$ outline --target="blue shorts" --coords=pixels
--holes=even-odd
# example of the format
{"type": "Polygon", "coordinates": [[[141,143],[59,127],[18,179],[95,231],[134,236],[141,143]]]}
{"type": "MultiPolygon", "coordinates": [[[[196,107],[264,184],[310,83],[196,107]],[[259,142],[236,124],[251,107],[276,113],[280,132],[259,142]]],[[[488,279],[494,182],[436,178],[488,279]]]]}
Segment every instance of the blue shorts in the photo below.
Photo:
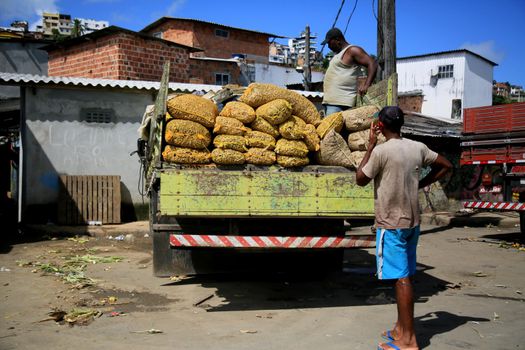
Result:
{"type": "Polygon", "coordinates": [[[376,252],[377,274],[379,279],[397,279],[414,275],[416,271],[416,249],[420,232],[419,225],[415,227],[407,229],[389,229],[377,228],[376,237],[376,252]]]}

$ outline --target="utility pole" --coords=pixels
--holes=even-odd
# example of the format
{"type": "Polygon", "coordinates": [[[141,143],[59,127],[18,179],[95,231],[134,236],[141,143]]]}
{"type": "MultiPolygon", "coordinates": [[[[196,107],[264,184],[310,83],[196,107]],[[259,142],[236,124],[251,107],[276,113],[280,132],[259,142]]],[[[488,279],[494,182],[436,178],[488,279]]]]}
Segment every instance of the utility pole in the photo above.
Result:
{"type": "Polygon", "coordinates": [[[305,46],[304,67],[304,85],[305,91],[310,91],[311,79],[311,73],[310,52],[310,29],[309,25],[306,26],[305,35],[305,46]]]}
{"type": "MultiPolygon", "coordinates": [[[[386,79],[396,72],[396,32],[395,9],[395,0],[378,0],[378,12],[377,35],[377,46],[378,62],[379,66],[377,76],[379,80],[386,79]]],[[[397,93],[397,80],[394,89],[397,93]]],[[[397,102],[397,95],[395,101],[397,102]]]]}

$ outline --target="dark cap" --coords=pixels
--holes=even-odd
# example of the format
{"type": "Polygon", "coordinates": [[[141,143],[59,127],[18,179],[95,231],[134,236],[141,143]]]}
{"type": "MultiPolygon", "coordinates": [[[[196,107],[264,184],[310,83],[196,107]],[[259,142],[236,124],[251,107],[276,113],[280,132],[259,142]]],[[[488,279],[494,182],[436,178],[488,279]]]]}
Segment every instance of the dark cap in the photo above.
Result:
{"type": "Polygon", "coordinates": [[[401,128],[404,124],[404,114],[401,108],[394,106],[385,106],[379,113],[378,118],[385,126],[387,128],[392,131],[400,132],[401,128]]]}
{"type": "Polygon", "coordinates": [[[336,38],[339,38],[344,37],[344,36],[340,29],[339,29],[335,27],[333,28],[332,28],[326,33],[325,40],[320,44],[323,45],[327,44],[329,40],[336,38]]]}

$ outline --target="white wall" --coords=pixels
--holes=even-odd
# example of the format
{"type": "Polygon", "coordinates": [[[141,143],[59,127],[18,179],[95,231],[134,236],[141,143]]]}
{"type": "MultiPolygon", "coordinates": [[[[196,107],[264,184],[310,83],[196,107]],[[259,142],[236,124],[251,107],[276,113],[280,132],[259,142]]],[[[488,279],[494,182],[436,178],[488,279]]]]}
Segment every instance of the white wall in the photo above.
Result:
{"type": "Polygon", "coordinates": [[[424,97],[422,108],[422,113],[431,116],[442,118],[451,118],[453,99],[462,99],[462,108],[492,105],[492,83],[493,65],[471,54],[463,52],[445,54],[397,60],[398,88],[399,93],[417,90],[422,90],[424,97]],[[438,66],[454,64],[454,78],[431,79],[431,74],[438,74],[438,66]]]}
{"type": "MultiPolygon", "coordinates": [[[[283,87],[290,84],[299,84],[303,83],[303,78],[302,74],[297,72],[294,68],[281,66],[256,63],[255,65],[256,71],[255,81],[263,83],[271,83],[283,87]]],[[[324,80],[324,73],[320,72],[312,72],[312,82],[319,82],[324,80]]]]}

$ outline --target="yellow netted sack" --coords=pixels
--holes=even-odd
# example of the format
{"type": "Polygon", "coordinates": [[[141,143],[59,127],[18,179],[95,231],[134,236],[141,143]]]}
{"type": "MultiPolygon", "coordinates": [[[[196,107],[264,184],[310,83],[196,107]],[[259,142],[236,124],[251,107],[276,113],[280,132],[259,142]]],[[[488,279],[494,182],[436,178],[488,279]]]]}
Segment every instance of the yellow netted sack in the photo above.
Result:
{"type": "Polygon", "coordinates": [[[248,131],[245,135],[246,144],[250,147],[263,148],[270,150],[272,150],[275,148],[276,142],[275,138],[271,135],[258,131],[248,131]]]}
{"type": "Polygon", "coordinates": [[[329,130],[334,129],[338,134],[341,130],[343,125],[343,117],[341,112],[337,112],[332,114],[331,114],[322,120],[320,124],[317,127],[317,132],[321,139],[326,135],[329,130]]]}
{"type": "Polygon", "coordinates": [[[279,131],[277,126],[274,126],[267,122],[264,118],[260,117],[256,117],[256,118],[250,125],[250,127],[254,130],[269,134],[275,138],[279,136],[279,131]]]}
{"type": "Polygon", "coordinates": [[[167,145],[164,150],[162,154],[163,158],[166,162],[182,164],[205,164],[210,163],[211,159],[210,151],[204,150],[199,150],[187,148],[178,147],[167,145]]]}
{"type": "Polygon", "coordinates": [[[303,140],[307,147],[309,151],[318,151],[320,147],[320,139],[316,129],[312,124],[306,124],[304,131],[304,138],[303,140]]]}
{"type": "Polygon", "coordinates": [[[276,160],[278,164],[284,167],[294,167],[305,166],[309,164],[309,158],[307,157],[296,157],[280,155],[277,155],[277,160],[276,160]]]}
{"type": "Polygon", "coordinates": [[[305,128],[307,124],[301,119],[293,115],[290,119],[280,125],[279,126],[279,131],[282,137],[288,139],[292,140],[296,140],[303,139],[305,135],[305,128]]]}
{"type": "Polygon", "coordinates": [[[308,153],[308,149],[305,143],[301,141],[296,140],[278,139],[275,150],[276,154],[281,155],[300,157],[305,157],[308,153]]]}
{"type": "Polygon", "coordinates": [[[213,141],[213,145],[218,148],[231,149],[239,152],[243,152],[247,151],[246,142],[245,138],[243,136],[235,135],[216,135],[213,141]]]}
{"type": "Polygon", "coordinates": [[[215,119],[218,114],[217,106],[211,101],[199,96],[191,94],[185,94],[172,98],[167,101],[167,106],[168,112],[174,119],[182,119],[194,121],[207,127],[213,127],[215,123],[215,119]]]}
{"type": "MultiPolygon", "coordinates": [[[[368,149],[369,141],[370,129],[364,130],[352,133],[348,136],[348,144],[349,148],[353,151],[364,151],[368,149]]],[[[377,134],[377,144],[385,143],[386,138],[381,134],[377,134]]]]}
{"type": "Polygon", "coordinates": [[[377,106],[369,105],[368,106],[358,107],[360,108],[349,109],[342,112],[345,128],[349,131],[359,131],[369,129],[373,120],[374,113],[380,110],[377,106]]]}
{"type": "Polygon", "coordinates": [[[209,131],[202,125],[198,123],[187,120],[172,119],[166,124],[165,137],[166,143],[175,146],[197,149],[202,149],[208,147],[211,141],[211,136],[209,131]]]}
{"type": "Polygon", "coordinates": [[[366,151],[353,151],[351,154],[351,159],[353,167],[356,169],[358,168],[366,153],[366,151]]]}
{"type": "Polygon", "coordinates": [[[245,157],[243,153],[231,149],[227,149],[215,148],[211,153],[212,160],[215,164],[224,165],[237,165],[245,163],[245,157]]]}
{"type": "Polygon", "coordinates": [[[244,103],[236,101],[231,101],[233,102],[229,102],[224,106],[219,115],[226,117],[234,118],[240,121],[245,124],[249,124],[249,123],[253,122],[256,116],[255,111],[252,107],[244,103]]]}
{"type": "Polygon", "coordinates": [[[234,118],[224,117],[220,116],[216,118],[216,122],[213,131],[215,134],[238,135],[244,135],[246,129],[241,121],[234,118]]]}
{"type": "Polygon", "coordinates": [[[291,104],[287,101],[283,99],[277,99],[264,104],[256,109],[256,115],[263,118],[271,124],[274,125],[278,125],[289,119],[291,117],[292,109],[291,104]]]}
{"type": "Polygon", "coordinates": [[[276,99],[286,99],[292,106],[292,114],[297,116],[306,122],[317,126],[321,120],[318,112],[314,104],[305,97],[294,91],[281,88],[273,84],[251,83],[239,99],[241,101],[255,108],[276,99]]]}
{"type": "Polygon", "coordinates": [[[167,112],[166,111],[165,118],[166,122],[174,118],[167,112]]]}
{"type": "Polygon", "coordinates": [[[262,148],[250,148],[245,155],[246,162],[250,164],[261,165],[273,165],[276,161],[276,156],[275,152],[262,148]]]}

